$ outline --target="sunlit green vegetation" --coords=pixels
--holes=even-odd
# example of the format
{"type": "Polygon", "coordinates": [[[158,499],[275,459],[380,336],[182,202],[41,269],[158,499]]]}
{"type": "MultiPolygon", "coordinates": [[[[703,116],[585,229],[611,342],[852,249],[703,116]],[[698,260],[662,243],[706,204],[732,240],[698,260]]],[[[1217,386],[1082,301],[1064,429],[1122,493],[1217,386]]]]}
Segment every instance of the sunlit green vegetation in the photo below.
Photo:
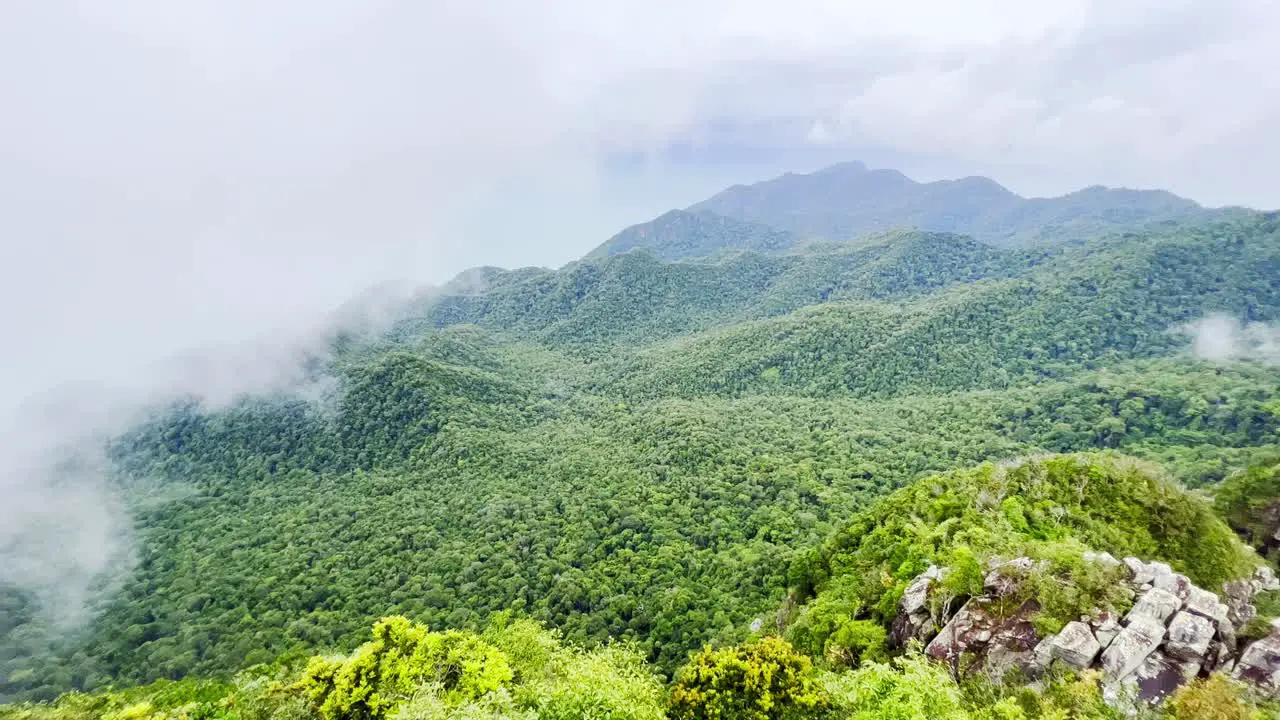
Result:
{"type": "MultiPolygon", "coordinates": [[[[114,442],[110,453],[137,523],[138,561],[82,632],[53,634],[30,596],[0,587],[0,693],[45,700],[62,693],[164,681],[147,689],[65,697],[58,708],[27,708],[23,713],[196,713],[163,693],[177,693],[211,717],[272,717],[252,703],[291,703],[298,716],[376,716],[342,685],[343,661],[306,662],[315,653],[356,651],[380,617],[401,616],[413,621],[409,655],[434,642],[413,671],[392,670],[395,701],[377,712],[405,717],[582,717],[578,685],[640,714],[589,717],[714,717],[710,710],[652,700],[696,652],[715,682],[737,683],[724,662],[787,662],[783,649],[722,652],[753,640],[752,620],[769,622],[790,591],[817,596],[789,639],[814,666],[786,665],[804,678],[794,712],[816,717],[928,717],[946,707],[976,718],[1053,717],[1083,685],[1067,679],[1038,701],[1008,693],[978,701],[974,688],[923,689],[933,671],[921,658],[891,658],[882,639],[889,609],[903,584],[931,562],[956,564],[1014,551],[1034,554],[1079,580],[1081,592],[1046,610],[1046,624],[1106,597],[1106,577],[1091,580],[1073,562],[1082,547],[1164,558],[1202,583],[1220,582],[1246,564],[1229,530],[1176,484],[1209,488],[1239,468],[1273,456],[1280,437],[1280,369],[1260,363],[1213,364],[1190,359],[1179,325],[1215,311],[1262,322],[1280,318],[1280,230],[1273,216],[1209,226],[1178,226],[1035,250],[997,249],[956,235],[895,232],[847,244],[784,242],[761,234],[764,253],[725,251],[710,259],[666,263],[643,250],[590,259],[559,270],[490,271],[445,290],[370,345],[340,340],[325,371],[337,381],[325,399],[258,398],[212,413],[193,403],[172,407],[114,442]],[[528,640],[559,658],[553,679],[531,680],[517,650],[491,638],[490,620],[508,611],[555,629],[559,639],[528,640]],[[1011,467],[980,464],[1042,453],[1101,450],[1158,463],[1156,476],[1129,460],[1092,456],[1011,467]],[[443,681],[436,665],[453,644],[478,675],[443,681]],[[311,690],[276,697],[264,688],[301,682],[311,690]],[[988,485],[1004,488],[994,506],[977,496],[988,485]],[[235,673],[267,663],[272,676],[235,673]]],[[[1267,490],[1235,480],[1217,495],[1232,529],[1248,529],[1267,490]]]]}

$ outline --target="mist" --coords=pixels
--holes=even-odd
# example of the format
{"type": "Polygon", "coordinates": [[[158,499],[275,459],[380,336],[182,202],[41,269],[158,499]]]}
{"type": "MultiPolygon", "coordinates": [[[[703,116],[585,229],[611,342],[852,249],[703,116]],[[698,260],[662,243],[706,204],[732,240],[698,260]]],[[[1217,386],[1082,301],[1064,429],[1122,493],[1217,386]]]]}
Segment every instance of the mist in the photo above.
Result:
{"type": "Polygon", "coordinates": [[[1192,353],[1199,359],[1215,362],[1250,361],[1272,364],[1280,364],[1280,326],[1261,322],[1242,322],[1236,317],[1220,313],[1213,313],[1180,329],[1192,337],[1192,353]]]}

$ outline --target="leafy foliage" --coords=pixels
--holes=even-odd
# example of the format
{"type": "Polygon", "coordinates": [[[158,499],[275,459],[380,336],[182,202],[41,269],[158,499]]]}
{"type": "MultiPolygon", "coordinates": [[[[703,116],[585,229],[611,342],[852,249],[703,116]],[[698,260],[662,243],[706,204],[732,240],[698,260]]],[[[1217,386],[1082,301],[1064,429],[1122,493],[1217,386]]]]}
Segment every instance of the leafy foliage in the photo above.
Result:
{"type": "Polygon", "coordinates": [[[389,617],[374,624],[372,641],[363,645],[350,657],[339,659],[316,657],[308,664],[300,686],[325,720],[378,720],[384,717],[418,687],[429,684],[438,688],[446,698],[471,701],[497,690],[512,679],[513,674],[503,654],[476,636],[455,631],[432,633],[402,617],[389,617]]]}
{"type": "Polygon", "coordinates": [[[1280,561],[1280,458],[1272,458],[1253,465],[1229,477],[1215,489],[1215,505],[1231,527],[1238,532],[1245,541],[1255,547],[1260,553],[1274,561],[1280,561]]]}
{"type": "Polygon", "coordinates": [[[694,655],[678,676],[671,692],[671,714],[674,720],[786,720],[815,714],[824,701],[810,676],[811,663],[807,657],[796,652],[784,639],[766,636],[756,642],[714,650],[709,647],[694,655]]]}

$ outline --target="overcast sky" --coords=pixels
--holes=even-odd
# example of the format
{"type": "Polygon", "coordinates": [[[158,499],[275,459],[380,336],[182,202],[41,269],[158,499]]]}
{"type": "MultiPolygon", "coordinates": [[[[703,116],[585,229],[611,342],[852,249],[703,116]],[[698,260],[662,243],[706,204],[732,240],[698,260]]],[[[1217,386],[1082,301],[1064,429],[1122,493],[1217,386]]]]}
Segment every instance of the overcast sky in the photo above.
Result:
{"type": "Polygon", "coordinates": [[[1023,194],[1051,194],[1094,183],[1168,188],[1206,203],[1280,207],[1280,44],[1274,41],[1280,10],[1271,0],[974,0],[618,1],[187,0],[11,1],[0,3],[0,328],[4,340],[0,394],[7,402],[58,381],[128,373],[169,350],[292,328],[377,280],[398,277],[437,282],[472,264],[558,265],[576,257],[622,226],[693,202],[725,185],[856,157],[924,179],[986,173],[1023,194]]]}

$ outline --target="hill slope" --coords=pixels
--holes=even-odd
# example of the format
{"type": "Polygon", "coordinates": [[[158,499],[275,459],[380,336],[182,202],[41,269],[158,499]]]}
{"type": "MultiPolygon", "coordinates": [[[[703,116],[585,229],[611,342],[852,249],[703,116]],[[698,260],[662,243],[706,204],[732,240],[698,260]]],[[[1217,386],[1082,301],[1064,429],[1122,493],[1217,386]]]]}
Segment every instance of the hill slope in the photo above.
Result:
{"type": "Polygon", "coordinates": [[[793,247],[801,238],[795,234],[759,224],[707,212],[691,212],[673,210],[651,221],[626,228],[583,258],[591,260],[623,253],[636,248],[644,248],[660,259],[667,260],[711,256],[724,249],[766,252],[778,251],[793,247]]]}

